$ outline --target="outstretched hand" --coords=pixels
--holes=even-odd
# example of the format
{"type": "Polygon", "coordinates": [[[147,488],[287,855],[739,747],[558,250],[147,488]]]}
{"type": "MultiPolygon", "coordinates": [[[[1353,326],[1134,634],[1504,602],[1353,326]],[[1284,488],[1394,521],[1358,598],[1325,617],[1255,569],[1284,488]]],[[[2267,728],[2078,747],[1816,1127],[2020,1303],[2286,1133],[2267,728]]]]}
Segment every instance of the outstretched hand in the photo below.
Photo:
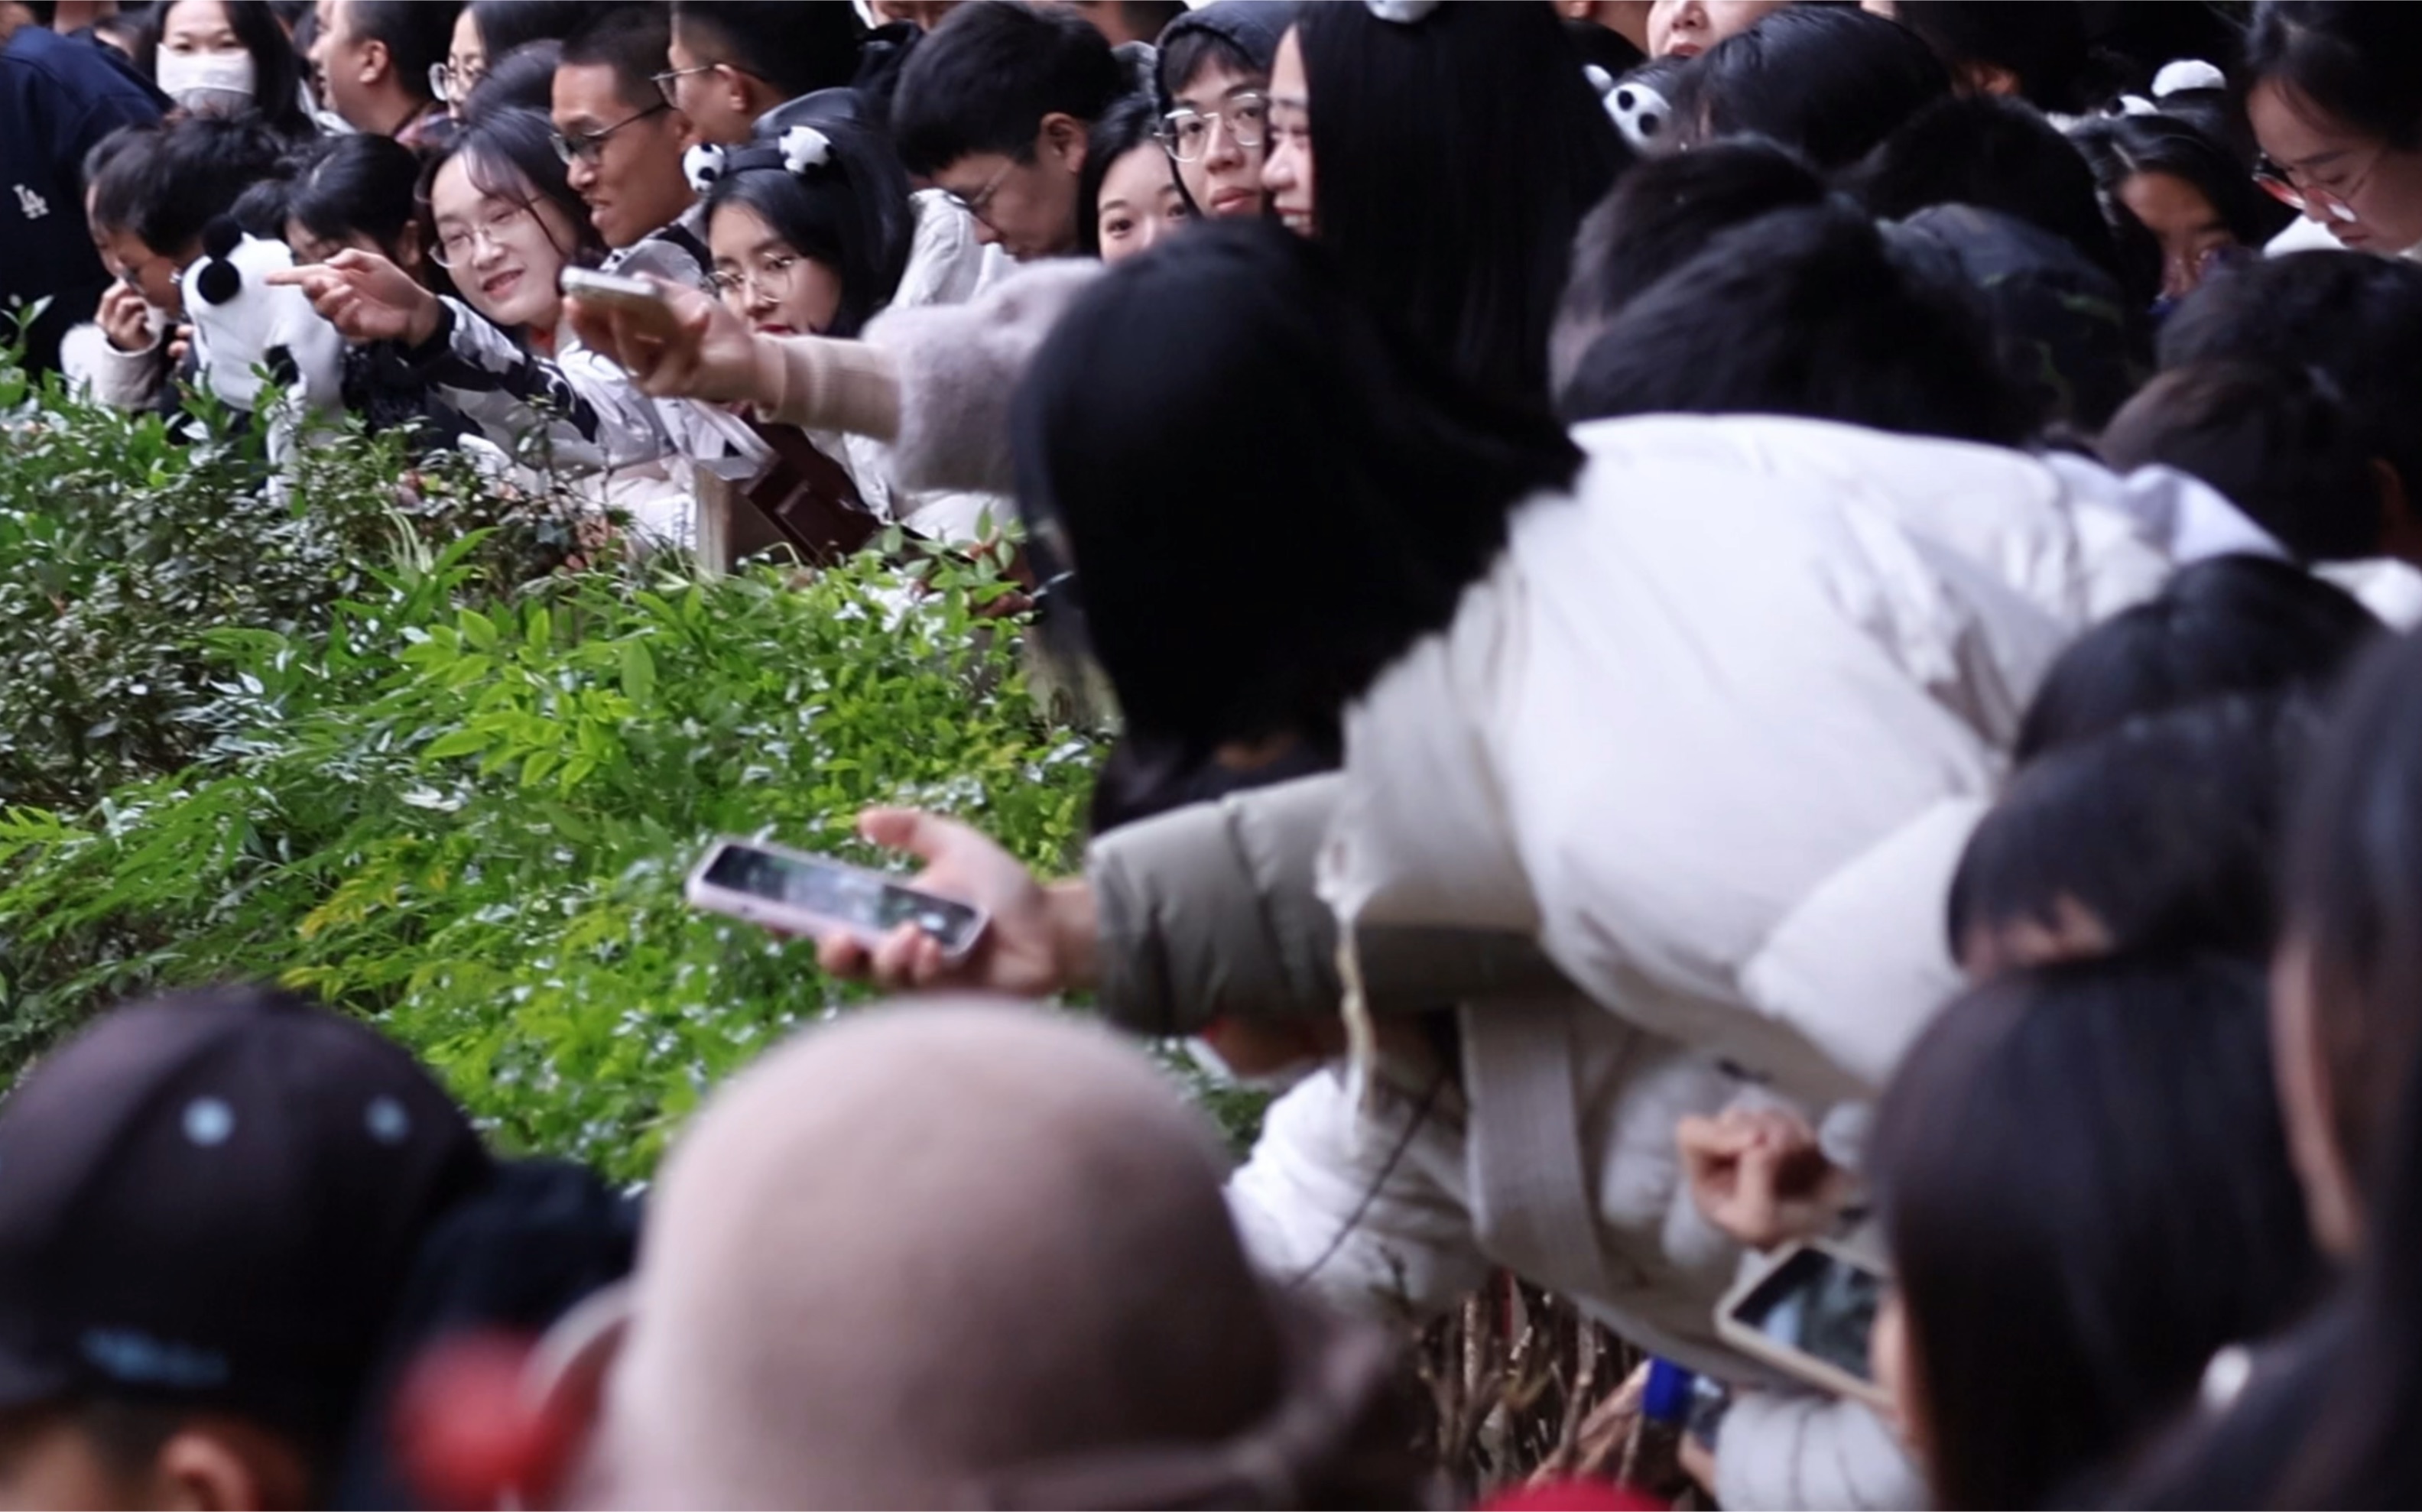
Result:
{"type": "Polygon", "coordinates": [[[1820,1233],[1830,1224],[1849,1194],[1853,1177],[1824,1156],[1811,1128],[1795,1114],[1777,1109],[1732,1109],[1715,1117],[1686,1116],[1677,1126],[1676,1140],[1692,1196],[1710,1224],[1745,1245],[1763,1250],[1820,1233]]]}
{"type": "Polygon", "coordinates": [[[756,347],[760,338],[721,302],[697,290],[651,276],[649,279],[665,297],[661,307],[628,306],[571,296],[566,308],[574,331],[585,344],[621,364],[642,391],[654,397],[687,398],[715,402],[764,402],[758,377],[756,347]]]}
{"type": "Polygon", "coordinates": [[[272,271],[265,280],[272,285],[301,287],[318,313],[352,343],[395,340],[417,347],[435,335],[445,307],[439,299],[389,260],[375,253],[348,248],[322,263],[272,271]]]}
{"type": "Polygon", "coordinates": [[[903,924],[873,948],[844,933],[828,934],[818,940],[818,962],[830,973],[843,978],[871,980],[889,990],[957,988],[1028,997],[1042,996],[1084,984],[1092,970],[1093,921],[1091,892],[1080,880],[1044,887],[1024,865],[980,831],[958,822],[912,810],[875,809],[861,816],[860,832],[873,843],[919,857],[927,863],[912,885],[982,907],[989,916],[989,924],[966,957],[951,961],[936,939],[913,925],[903,924]]]}

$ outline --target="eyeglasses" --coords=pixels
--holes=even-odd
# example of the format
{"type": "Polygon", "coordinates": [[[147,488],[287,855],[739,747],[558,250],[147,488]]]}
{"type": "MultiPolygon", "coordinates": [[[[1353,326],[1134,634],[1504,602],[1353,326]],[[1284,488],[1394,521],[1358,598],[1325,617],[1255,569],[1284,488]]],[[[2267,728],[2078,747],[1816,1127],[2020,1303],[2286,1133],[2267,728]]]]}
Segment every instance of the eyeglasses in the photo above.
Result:
{"type": "Polygon", "coordinates": [[[990,224],[987,214],[989,205],[1017,164],[1014,158],[1004,164],[976,194],[970,197],[963,197],[946,189],[945,197],[973,217],[990,224]]]}
{"type": "Polygon", "coordinates": [[[485,76],[484,66],[440,61],[430,66],[428,78],[432,97],[441,103],[460,103],[485,76]]]}
{"type": "Polygon", "coordinates": [[[762,292],[765,298],[778,300],[789,292],[796,269],[802,259],[797,254],[768,254],[760,260],[755,267],[713,273],[711,280],[716,292],[727,299],[745,291],[752,297],[762,292]]]}
{"type": "Polygon", "coordinates": [[[510,204],[490,213],[480,222],[442,231],[431,255],[439,267],[450,269],[466,265],[476,255],[476,244],[484,242],[489,247],[502,249],[510,233],[525,220],[534,220],[534,209],[527,204],[510,204]]]}
{"type": "Polygon", "coordinates": [[[1214,127],[1224,122],[1231,141],[1242,148],[1260,148],[1267,137],[1268,102],[1260,92],[1241,92],[1232,98],[1223,109],[1206,111],[1183,106],[1165,113],[1155,132],[1170,157],[1184,164],[1200,161],[1208,151],[1214,127]]]}
{"type": "Polygon", "coordinates": [[[668,105],[677,106],[679,102],[676,93],[677,80],[689,75],[713,71],[727,65],[716,63],[708,63],[686,69],[671,69],[651,75],[651,79],[668,105]]]}
{"type": "Polygon", "coordinates": [[[2340,190],[2315,184],[2298,184],[2293,171],[2279,165],[2265,155],[2258,156],[2254,173],[2255,182],[2276,200],[2302,213],[2311,213],[2308,205],[2318,206],[2331,218],[2342,224],[2351,224],[2362,218],[2351,203],[2379,162],[2378,153],[2340,190]]]}
{"type": "Polygon", "coordinates": [[[568,165],[581,160],[595,163],[602,158],[606,142],[613,134],[637,122],[668,110],[669,102],[660,102],[607,127],[574,136],[558,132],[551,134],[551,142],[558,157],[568,165]]]}

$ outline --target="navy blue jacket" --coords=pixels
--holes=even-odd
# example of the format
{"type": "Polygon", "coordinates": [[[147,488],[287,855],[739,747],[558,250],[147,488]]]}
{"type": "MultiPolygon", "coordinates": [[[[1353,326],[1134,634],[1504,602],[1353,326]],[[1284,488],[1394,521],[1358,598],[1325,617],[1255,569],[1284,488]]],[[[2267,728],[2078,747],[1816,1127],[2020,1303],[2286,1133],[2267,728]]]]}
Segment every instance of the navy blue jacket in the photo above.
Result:
{"type": "Polygon", "coordinates": [[[19,28],[0,54],[0,308],[47,296],[54,306],[31,334],[28,355],[36,372],[55,366],[58,339],[73,324],[89,318],[109,278],[94,249],[84,212],[81,163],[93,145],[122,125],[157,120],[163,112],[159,97],[134,71],[102,45],[29,25],[19,28]]]}

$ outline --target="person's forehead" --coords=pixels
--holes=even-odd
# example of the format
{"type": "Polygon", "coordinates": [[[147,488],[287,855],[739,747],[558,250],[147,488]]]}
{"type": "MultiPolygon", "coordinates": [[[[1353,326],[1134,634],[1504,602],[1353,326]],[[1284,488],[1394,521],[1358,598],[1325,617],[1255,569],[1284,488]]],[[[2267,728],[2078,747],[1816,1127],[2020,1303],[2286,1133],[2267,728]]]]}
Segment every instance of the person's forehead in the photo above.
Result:
{"type": "Polygon", "coordinates": [[[1262,91],[1268,86],[1266,73],[1238,71],[1216,56],[1207,58],[1175,92],[1174,99],[1197,105],[1225,101],[1240,93],[1262,91]]]}
{"type": "Polygon", "coordinates": [[[554,115],[558,127],[575,123],[585,126],[599,126],[625,118],[632,109],[621,95],[619,74],[609,62],[560,65],[554,74],[551,98],[554,115]]]}

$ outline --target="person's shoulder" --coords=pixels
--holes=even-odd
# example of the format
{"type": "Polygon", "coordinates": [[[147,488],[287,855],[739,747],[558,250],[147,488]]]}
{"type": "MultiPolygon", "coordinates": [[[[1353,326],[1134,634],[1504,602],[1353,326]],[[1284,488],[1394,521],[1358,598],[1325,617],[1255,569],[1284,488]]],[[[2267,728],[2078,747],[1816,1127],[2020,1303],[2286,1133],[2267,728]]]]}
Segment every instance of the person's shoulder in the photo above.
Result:
{"type": "Polygon", "coordinates": [[[154,103],[150,89],[127,66],[115,59],[100,42],[61,36],[43,27],[23,25],[10,38],[6,49],[0,49],[0,79],[8,80],[7,87],[24,88],[38,81],[84,98],[94,99],[116,95],[154,103]]]}

